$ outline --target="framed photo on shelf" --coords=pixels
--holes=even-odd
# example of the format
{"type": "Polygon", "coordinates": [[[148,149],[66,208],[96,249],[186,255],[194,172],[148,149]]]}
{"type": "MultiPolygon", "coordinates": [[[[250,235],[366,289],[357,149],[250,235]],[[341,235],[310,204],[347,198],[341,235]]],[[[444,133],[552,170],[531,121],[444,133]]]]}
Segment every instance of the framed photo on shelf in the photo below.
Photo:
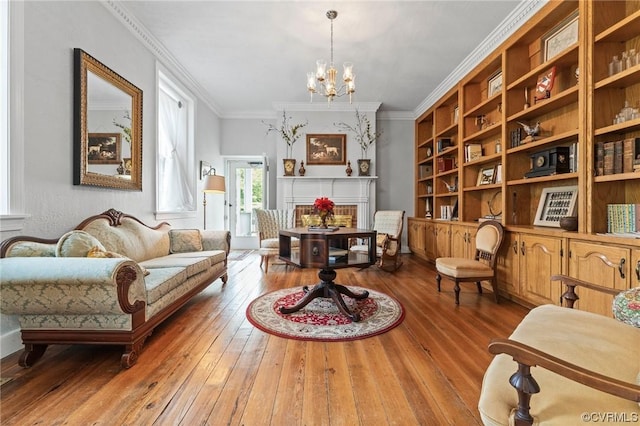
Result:
{"type": "Polygon", "coordinates": [[[477,182],[477,186],[486,185],[488,185],[494,183],[495,168],[496,167],[493,166],[489,167],[485,167],[481,168],[478,174],[477,182]]]}
{"type": "Polygon", "coordinates": [[[487,97],[490,98],[502,91],[502,72],[503,71],[499,70],[490,77],[488,81],[487,97]]]}
{"type": "Polygon", "coordinates": [[[572,45],[578,42],[578,12],[576,11],[548,33],[542,37],[543,62],[547,61],[558,55],[558,54],[572,45]]]}
{"type": "Polygon", "coordinates": [[[87,154],[88,164],[121,164],[121,133],[88,133],[88,139],[87,154]]]}
{"type": "Polygon", "coordinates": [[[543,189],[533,224],[539,226],[560,227],[560,219],[566,216],[575,216],[577,209],[577,204],[578,186],[564,186],[543,189]]]}
{"type": "Polygon", "coordinates": [[[346,165],[346,134],[307,134],[306,139],[307,160],[306,165],[346,165]]]}

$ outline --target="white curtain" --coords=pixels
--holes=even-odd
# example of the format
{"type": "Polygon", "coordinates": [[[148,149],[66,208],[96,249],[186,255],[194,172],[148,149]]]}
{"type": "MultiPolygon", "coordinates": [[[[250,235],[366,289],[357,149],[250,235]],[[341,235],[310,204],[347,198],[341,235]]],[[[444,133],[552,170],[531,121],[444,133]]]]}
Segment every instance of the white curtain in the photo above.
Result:
{"type": "Polygon", "coordinates": [[[188,150],[187,129],[187,117],[185,105],[161,90],[159,94],[159,138],[158,148],[159,154],[158,187],[158,206],[160,211],[169,212],[192,211],[196,210],[193,192],[189,185],[189,181],[185,172],[187,168],[185,162],[188,150]]]}

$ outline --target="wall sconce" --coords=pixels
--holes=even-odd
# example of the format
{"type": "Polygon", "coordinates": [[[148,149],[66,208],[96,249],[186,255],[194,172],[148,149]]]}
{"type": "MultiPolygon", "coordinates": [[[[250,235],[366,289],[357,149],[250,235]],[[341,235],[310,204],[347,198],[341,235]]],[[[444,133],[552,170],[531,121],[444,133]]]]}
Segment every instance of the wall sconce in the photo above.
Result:
{"type": "Polygon", "coordinates": [[[225,180],[224,176],[217,176],[215,168],[211,167],[210,163],[204,161],[200,161],[200,179],[204,179],[203,190],[203,212],[204,218],[203,229],[206,229],[206,193],[225,194],[225,180]]]}

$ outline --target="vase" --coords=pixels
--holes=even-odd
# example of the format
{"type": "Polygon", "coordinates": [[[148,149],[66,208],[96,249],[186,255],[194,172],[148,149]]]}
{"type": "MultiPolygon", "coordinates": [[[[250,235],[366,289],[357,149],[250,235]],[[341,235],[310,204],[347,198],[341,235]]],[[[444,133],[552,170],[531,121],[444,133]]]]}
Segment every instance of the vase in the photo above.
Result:
{"type": "Polygon", "coordinates": [[[294,176],[295,174],[295,169],[296,161],[295,159],[291,159],[285,158],[287,159],[283,159],[284,172],[284,176],[294,176]]]}
{"type": "Polygon", "coordinates": [[[304,176],[306,172],[306,170],[304,166],[304,161],[301,161],[301,165],[298,171],[298,172],[300,176],[304,176]]]}
{"type": "Polygon", "coordinates": [[[358,166],[359,176],[369,176],[370,174],[370,164],[371,160],[369,159],[358,159],[358,166]]]}
{"type": "Polygon", "coordinates": [[[350,161],[347,162],[346,174],[347,176],[351,176],[353,170],[352,170],[350,161]]]}

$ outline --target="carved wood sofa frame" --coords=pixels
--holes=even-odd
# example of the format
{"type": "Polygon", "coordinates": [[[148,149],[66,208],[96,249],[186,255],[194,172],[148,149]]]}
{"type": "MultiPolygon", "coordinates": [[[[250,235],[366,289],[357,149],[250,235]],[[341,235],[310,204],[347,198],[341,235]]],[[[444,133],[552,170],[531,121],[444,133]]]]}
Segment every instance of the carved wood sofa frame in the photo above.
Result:
{"type": "MultiPolygon", "coordinates": [[[[640,386],[631,384],[599,374],[543,352],[525,344],[509,339],[493,339],[488,347],[489,352],[495,355],[504,354],[509,354],[518,365],[517,371],[511,376],[509,383],[516,389],[518,396],[518,406],[515,413],[515,426],[530,426],[534,424],[534,419],[530,412],[530,401],[532,396],[542,390],[531,374],[530,368],[538,366],[548,370],[589,387],[632,401],[640,402],[640,386]]],[[[561,281],[567,288],[561,297],[566,303],[566,308],[573,309],[574,304],[579,298],[575,290],[576,287],[582,287],[616,296],[621,291],[604,287],[563,275],[553,275],[550,280],[561,281]]]]}

